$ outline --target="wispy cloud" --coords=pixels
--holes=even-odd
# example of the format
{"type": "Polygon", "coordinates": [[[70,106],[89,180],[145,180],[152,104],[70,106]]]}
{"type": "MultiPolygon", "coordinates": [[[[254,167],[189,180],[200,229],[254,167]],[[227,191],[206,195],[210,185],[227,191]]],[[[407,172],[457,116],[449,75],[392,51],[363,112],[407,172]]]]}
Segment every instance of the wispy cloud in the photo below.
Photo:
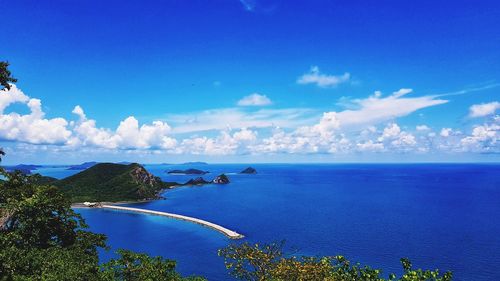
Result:
{"type": "Polygon", "coordinates": [[[318,111],[305,108],[272,109],[248,110],[240,108],[221,108],[181,114],[169,115],[165,118],[173,127],[172,132],[177,134],[184,133],[197,132],[213,130],[222,130],[228,128],[260,128],[273,127],[277,126],[287,128],[294,128],[313,123],[317,118],[318,111]]]}
{"type": "Polygon", "coordinates": [[[371,125],[392,120],[396,118],[408,115],[420,109],[447,103],[449,100],[438,99],[434,96],[429,95],[425,96],[411,97],[406,96],[413,91],[410,89],[403,88],[386,97],[382,97],[382,92],[376,91],[374,95],[364,99],[356,99],[352,101],[353,106],[358,108],[330,113],[330,115],[334,116],[335,122],[339,122],[339,127],[346,128],[371,125]]]}
{"type": "Polygon", "coordinates": [[[452,92],[445,93],[441,94],[437,94],[436,97],[444,97],[451,96],[462,95],[467,94],[473,92],[481,91],[498,87],[500,86],[500,83],[491,83],[493,84],[488,84],[483,86],[475,87],[468,88],[452,92]]]}
{"type": "Polygon", "coordinates": [[[254,11],[256,6],[256,1],[254,0],[239,0],[242,5],[243,5],[244,9],[250,12],[254,11]]]}
{"type": "Polygon", "coordinates": [[[330,75],[321,73],[318,66],[312,66],[309,72],[304,74],[297,79],[297,84],[314,84],[321,88],[335,87],[350,80],[350,73],[347,72],[341,75],[330,75]]]}
{"type": "Polygon", "coordinates": [[[237,105],[240,106],[261,106],[270,105],[273,103],[272,102],[266,95],[262,95],[258,93],[254,93],[252,94],[244,97],[240,100],[238,101],[237,105]]]}

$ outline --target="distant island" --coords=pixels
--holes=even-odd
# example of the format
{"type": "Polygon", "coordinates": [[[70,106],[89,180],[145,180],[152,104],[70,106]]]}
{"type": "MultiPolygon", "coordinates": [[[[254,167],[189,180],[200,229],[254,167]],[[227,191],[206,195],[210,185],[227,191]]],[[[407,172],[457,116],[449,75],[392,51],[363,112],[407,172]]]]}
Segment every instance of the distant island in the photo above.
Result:
{"type": "Polygon", "coordinates": [[[186,162],[184,163],[180,164],[182,165],[208,165],[208,163],[204,162],[186,162]]]}
{"type": "Polygon", "coordinates": [[[28,175],[32,173],[32,171],[42,167],[41,165],[22,164],[18,164],[20,165],[10,166],[4,166],[4,169],[10,172],[17,171],[19,171],[24,174],[28,175]]]}
{"type": "Polygon", "coordinates": [[[202,177],[198,177],[194,179],[191,179],[185,183],[178,186],[189,185],[195,185],[214,184],[226,184],[230,183],[230,181],[228,177],[224,174],[221,174],[213,179],[212,181],[207,181],[203,178],[202,177]]]}
{"type": "Polygon", "coordinates": [[[256,169],[252,168],[253,167],[249,167],[240,172],[240,174],[255,174],[257,173],[256,169]]]}
{"type": "Polygon", "coordinates": [[[192,169],[180,170],[176,169],[176,170],[167,171],[168,174],[185,174],[183,175],[195,174],[199,175],[201,174],[205,174],[209,173],[208,171],[204,171],[197,169],[192,169]]]}
{"type": "Polygon", "coordinates": [[[94,166],[99,163],[97,162],[87,162],[77,165],[73,165],[66,169],[69,170],[84,170],[94,166]]]}

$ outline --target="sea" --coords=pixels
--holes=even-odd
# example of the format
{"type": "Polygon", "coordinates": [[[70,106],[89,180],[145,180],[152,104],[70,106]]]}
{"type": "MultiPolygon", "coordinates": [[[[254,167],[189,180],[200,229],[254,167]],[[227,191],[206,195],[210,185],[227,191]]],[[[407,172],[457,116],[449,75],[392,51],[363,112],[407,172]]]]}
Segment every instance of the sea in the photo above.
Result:
{"type": "MultiPolygon", "coordinates": [[[[354,262],[381,269],[385,277],[390,273],[401,274],[400,258],[408,257],[416,268],[448,270],[453,272],[454,280],[496,280],[498,276],[497,267],[500,263],[500,164],[214,164],[198,165],[145,165],[146,169],[166,181],[185,182],[196,175],[168,175],[166,170],[194,168],[210,171],[202,177],[208,180],[222,173],[229,176],[231,183],[224,185],[209,185],[177,188],[163,192],[164,200],[125,205],[145,209],[169,212],[195,217],[221,225],[244,235],[245,239],[234,241],[211,229],[191,223],[158,216],[100,209],[76,209],[85,219],[92,231],[107,235],[111,251],[100,251],[103,262],[117,256],[113,252],[123,248],[176,260],[178,271],[185,275],[200,275],[212,280],[233,280],[226,270],[223,259],[216,254],[218,250],[232,243],[265,243],[285,241],[286,251],[295,255],[329,256],[342,255],[354,262]],[[238,174],[248,166],[254,167],[258,174],[238,174]]],[[[45,167],[35,171],[45,175],[61,178],[77,172],[61,167],[45,167]]]]}

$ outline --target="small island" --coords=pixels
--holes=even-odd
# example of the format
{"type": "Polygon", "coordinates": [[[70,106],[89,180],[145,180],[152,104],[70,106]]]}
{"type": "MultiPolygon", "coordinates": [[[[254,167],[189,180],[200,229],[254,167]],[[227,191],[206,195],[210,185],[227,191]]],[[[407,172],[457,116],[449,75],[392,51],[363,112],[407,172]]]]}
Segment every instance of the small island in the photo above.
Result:
{"type": "Polygon", "coordinates": [[[249,167],[240,172],[240,174],[255,174],[257,173],[256,169],[252,168],[253,167],[249,167]]]}
{"type": "Polygon", "coordinates": [[[229,178],[224,174],[220,174],[222,175],[217,176],[212,182],[216,184],[226,184],[230,183],[229,178]]]}
{"type": "Polygon", "coordinates": [[[197,169],[187,169],[185,170],[175,170],[167,171],[168,174],[172,174],[189,175],[193,174],[200,175],[201,175],[209,173],[208,171],[205,171],[197,169]]]}
{"type": "Polygon", "coordinates": [[[191,179],[185,183],[181,185],[178,185],[178,186],[195,185],[215,184],[226,184],[230,183],[230,181],[228,177],[224,174],[221,174],[213,179],[212,181],[206,181],[204,178],[200,177],[193,179],[191,179]]]}
{"type": "Polygon", "coordinates": [[[198,177],[194,179],[191,179],[182,185],[202,185],[212,183],[208,181],[207,182],[204,178],[200,177],[198,177]]]}

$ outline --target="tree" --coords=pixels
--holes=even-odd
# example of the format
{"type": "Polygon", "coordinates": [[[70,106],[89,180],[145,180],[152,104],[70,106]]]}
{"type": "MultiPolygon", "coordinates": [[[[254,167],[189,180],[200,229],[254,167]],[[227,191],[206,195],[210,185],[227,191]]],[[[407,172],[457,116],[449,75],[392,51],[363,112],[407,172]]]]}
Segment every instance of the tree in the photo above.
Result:
{"type": "Polygon", "coordinates": [[[10,90],[11,86],[9,83],[16,83],[17,81],[17,79],[13,77],[12,77],[11,73],[8,68],[9,64],[9,62],[5,61],[0,61],[0,85],[7,89],[8,90],[10,90]]]}
{"type": "Polygon", "coordinates": [[[302,280],[345,281],[378,281],[389,280],[412,281],[448,281],[452,279],[452,275],[450,272],[440,275],[438,270],[413,270],[410,261],[405,258],[401,259],[403,267],[403,275],[398,279],[395,274],[390,274],[388,279],[381,278],[381,270],[375,269],[357,264],[352,264],[342,256],[328,257],[298,257],[285,255],[283,250],[284,242],[274,243],[260,246],[259,244],[251,245],[247,243],[239,244],[234,244],[222,249],[217,253],[224,258],[226,267],[234,277],[243,280],[258,281],[271,280],[275,281],[302,280]]]}
{"type": "Polygon", "coordinates": [[[71,207],[70,202],[56,187],[45,185],[38,185],[39,175],[27,176],[19,172],[8,173],[2,170],[1,174],[7,179],[0,186],[0,276],[8,280],[14,279],[55,280],[91,280],[100,273],[98,263],[98,254],[97,249],[106,247],[104,235],[96,234],[86,230],[87,226],[79,214],[75,213],[71,207]]]}
{"type": "Polygon", "coordinates": [[[114,259],[103,265],[103,269],[102,280],[149,281],[179,281],[183,280],[188,281],[202,281],[207,279],[196,277],[183,278],[175,271],[176,263],[175,261],[164,259],[161,257],[151,257],[145,254],[137,253],[127,250],[119,250],[118,253],[120,257],[118,259],[114,259]]]}

